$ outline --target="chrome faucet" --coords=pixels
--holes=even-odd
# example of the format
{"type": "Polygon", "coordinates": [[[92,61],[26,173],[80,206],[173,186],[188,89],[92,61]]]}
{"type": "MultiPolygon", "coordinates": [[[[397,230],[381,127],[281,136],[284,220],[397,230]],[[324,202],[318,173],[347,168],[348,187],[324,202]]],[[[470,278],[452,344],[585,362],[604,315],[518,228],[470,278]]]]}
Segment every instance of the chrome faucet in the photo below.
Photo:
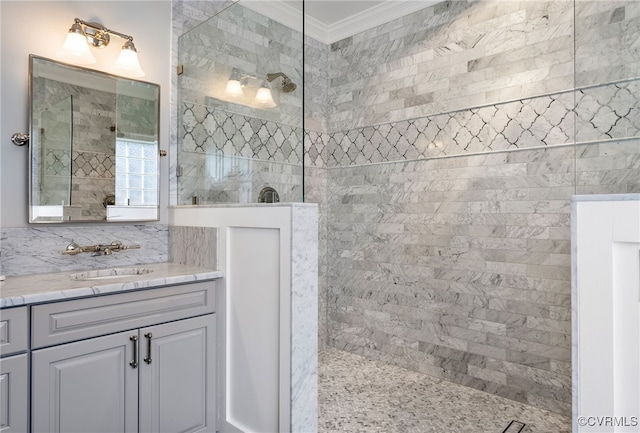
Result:
{"type": "Polygon", "coordinates": [[[109,244],[100,244],[89,246],[81,246],[74,242],[70,243],[62,253],[62,254],[75,255],[85,252],[91,252],[93,256],[102,255],[111,255],[113,252],[130,249],[139,249],[141,245],[124,245],[119,241],[114,241],[109,244]]]}

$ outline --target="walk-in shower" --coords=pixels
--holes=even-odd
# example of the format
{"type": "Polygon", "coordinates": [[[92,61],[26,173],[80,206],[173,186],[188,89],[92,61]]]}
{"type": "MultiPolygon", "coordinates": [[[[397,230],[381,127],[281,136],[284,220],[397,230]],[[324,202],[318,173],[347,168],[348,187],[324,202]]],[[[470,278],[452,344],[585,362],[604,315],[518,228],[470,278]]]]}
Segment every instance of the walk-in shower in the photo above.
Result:
{"type": "Polygon", "coordinates": [[[472,0],[426,3],[424,8],[368,27],[351,25],[359,31],[339,39],[314,39],[242,6],[242,0],[180,37],[180,55],[186,71],[179,79],[179,203],[190,203],[194,194],[209,202],[255,202],[263,187],[275,187],[282,201],[304,200],[320,204],[319,336],[322,343],[567,416],[571,413],[571,197],[576,194],[640,193],[640,2],[609,0],[536,0],[526,1],[472,0]],[[233,103],[223,94],[234,68],[246,76],[247,96],[233,103]],[[262,111],[250,106],[258,89],[267,86],[277,107],[262,111]],[[281,49],[278,59],[265,61],[274,47],[281,49]],[[202,52],[213,47],[217,55],[208,59],[202,52]],[[240,57],[250,47],[261,49],[240,57]]]}

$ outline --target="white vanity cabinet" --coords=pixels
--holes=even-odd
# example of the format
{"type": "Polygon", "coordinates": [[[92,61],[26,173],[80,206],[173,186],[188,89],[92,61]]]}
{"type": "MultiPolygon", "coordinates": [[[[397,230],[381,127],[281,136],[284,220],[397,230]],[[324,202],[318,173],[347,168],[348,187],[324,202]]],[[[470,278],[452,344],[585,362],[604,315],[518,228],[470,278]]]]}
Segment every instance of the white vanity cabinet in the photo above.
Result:
{"type": "Polygon", "coordinates": [[[115,334],[34,351],[32,355],[32,428],[34,432],[136,432],[138,428],[138,371],[127,364],[133,359],[133,349],[129,340],[131,332],[123,332],[115,334]]]}
{"type": "Polygon", "coordinates": [[[28,357],[27,353],[28,347],[28,311],[27,307],[4,309],[0,311],[0,433],[26,432],[28,428],[28,357]]]}
{"type": "Polygon", "coordinates": [[[32,306],[32,346],[31,423],[34,432],[215,432],[216,406],[215,402],[216,342],[214,281],[209,281],[162,288],[32,306]]]}

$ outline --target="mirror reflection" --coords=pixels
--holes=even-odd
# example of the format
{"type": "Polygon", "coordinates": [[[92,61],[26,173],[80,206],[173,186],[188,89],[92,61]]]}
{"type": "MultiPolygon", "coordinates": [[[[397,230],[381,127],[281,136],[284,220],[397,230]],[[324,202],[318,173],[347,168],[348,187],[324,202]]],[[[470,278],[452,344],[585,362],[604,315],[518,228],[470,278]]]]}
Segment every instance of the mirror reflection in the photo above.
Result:
{"type": "Polygon", "coordinates": [[[31,99],[30,126],[30,222],[37,223],[92,221],[147,221],[159,219],[158,157],[159,109],[159,85],[123,78],[100,72],[69,65],[32,55],[30,59],[30,95],[31,99]]]}

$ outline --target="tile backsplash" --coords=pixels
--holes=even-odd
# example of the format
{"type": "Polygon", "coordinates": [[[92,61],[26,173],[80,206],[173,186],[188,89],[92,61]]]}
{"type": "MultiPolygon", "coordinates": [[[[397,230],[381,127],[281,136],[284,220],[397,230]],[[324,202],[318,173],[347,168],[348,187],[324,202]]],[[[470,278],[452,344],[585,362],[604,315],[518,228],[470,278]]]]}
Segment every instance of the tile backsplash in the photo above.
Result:
{"type": "Polygon", "coordinates": [[[27,228],[2,228],[0,243],[0,273],[9,276],[43,273],[107,268],[115,266],[129,266],[137,264],[167,262],[169,255],[168,245],[169,235],[168,226],[159,224],[124,225],[117,224],[108,225],[93,224],[89,225],[51,225],[31,226],[27,228]],[[82,246],[109,243],[116,240],[126,245],[140,245],[140,248],[116,252],[110,255],[102,255],[94,256],[90,253],[83,253],[75,255],[62,255],[68,243],[74,242],[82,246]]]}

